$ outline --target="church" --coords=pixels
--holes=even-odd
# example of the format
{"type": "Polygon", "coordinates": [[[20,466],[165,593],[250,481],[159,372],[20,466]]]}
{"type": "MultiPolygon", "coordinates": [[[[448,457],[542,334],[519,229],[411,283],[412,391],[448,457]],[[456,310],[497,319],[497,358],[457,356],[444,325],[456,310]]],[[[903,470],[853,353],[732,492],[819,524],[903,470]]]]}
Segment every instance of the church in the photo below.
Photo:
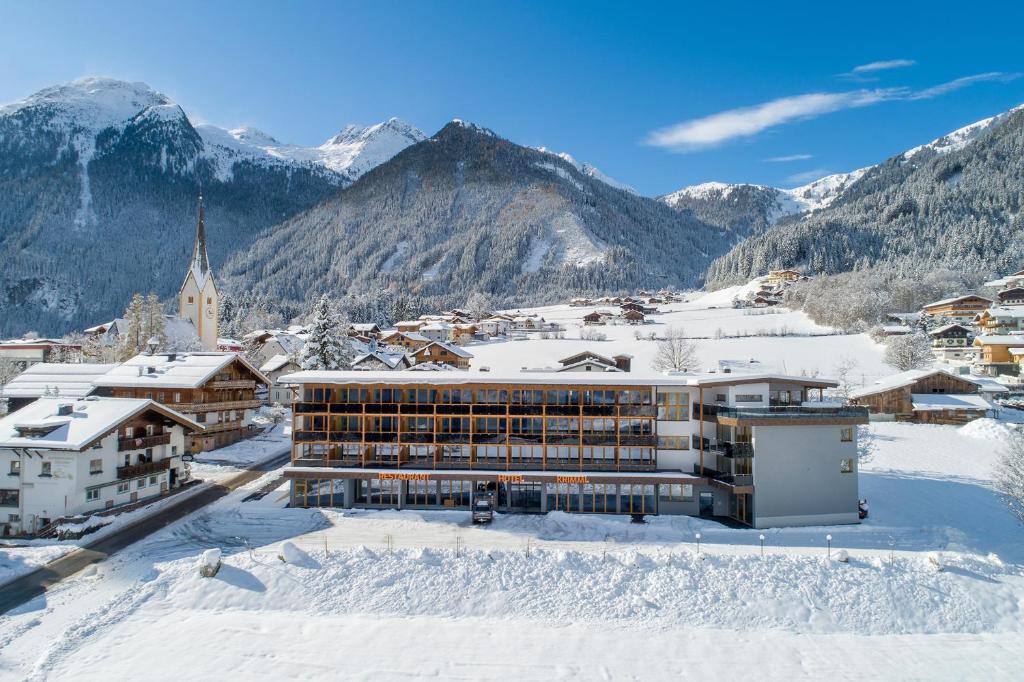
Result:
{"type": "Polygon", "coordinates": [[[191,321],[205,350],[218,350],[219,297],[207,254],[203,199],[200,195],[199,200],[197,229],[193,251],[189,269],[179,291],[179,318],[191,321]]]}

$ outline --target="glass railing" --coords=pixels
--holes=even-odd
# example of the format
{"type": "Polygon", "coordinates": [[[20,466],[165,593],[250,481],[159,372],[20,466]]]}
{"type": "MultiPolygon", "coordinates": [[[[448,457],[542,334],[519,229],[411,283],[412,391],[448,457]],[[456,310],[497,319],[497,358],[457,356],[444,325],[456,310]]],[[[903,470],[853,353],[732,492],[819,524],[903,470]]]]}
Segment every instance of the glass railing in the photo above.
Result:
{"type": "Polygon", "coordinates": [[[794,417],[823,418],[862,418],[866,420],[868,416],[868,409],[864,407],[851,406],[833,407],[786,406],[768,407],[739,407],[709,406],[705,405],[705,417],[709,414],[708,407],[714,407],[712,414],[719,417],[742,418],[777,418],[781,419],[794,417]]]}

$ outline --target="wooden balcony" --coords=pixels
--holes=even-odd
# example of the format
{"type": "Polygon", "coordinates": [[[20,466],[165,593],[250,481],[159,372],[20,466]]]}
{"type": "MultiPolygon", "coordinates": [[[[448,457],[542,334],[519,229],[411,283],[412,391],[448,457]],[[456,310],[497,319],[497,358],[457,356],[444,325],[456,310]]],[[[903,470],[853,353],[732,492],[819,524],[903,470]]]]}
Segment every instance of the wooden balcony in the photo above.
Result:
{"type": "Polygon", "coordinates": [[[203,388],[212,390],[223,389],[247,389],[254,390],[256,386],[255,380],[238,379],[236,380],[215,380],[207,382],[203,388]]]}
{"type": "Polygon", "coordinates": [[[262,406],[262,401],[253,399],[252,400],[198,403],[168,403],[167,407],[179,412],[190,414],[229,410],[248,409],[256,409],[262,406]]]}
{"type": "Polygon", "coordinates": [[[150,436],[131,438],[119,438],[118,443],[118,451],[124,451],[156,447],[156,446],[170,444],[170,433],[165,434],[159,434],[150,436]]]}
{"type": "Polygon", "coordinates": [[[170,463],[170,459],[164,459],[156,461],[121,467],[117,467],[117,479],[129,479],[161,472],[169,469],[170,463]]]}
{"type": "Polygon", "coordinates": [[[242,428],[242,420],[234,420],[224,422],[203,424],[205,427],[204,431],[199,435],[227,431],[237,430],[242,428]]]}

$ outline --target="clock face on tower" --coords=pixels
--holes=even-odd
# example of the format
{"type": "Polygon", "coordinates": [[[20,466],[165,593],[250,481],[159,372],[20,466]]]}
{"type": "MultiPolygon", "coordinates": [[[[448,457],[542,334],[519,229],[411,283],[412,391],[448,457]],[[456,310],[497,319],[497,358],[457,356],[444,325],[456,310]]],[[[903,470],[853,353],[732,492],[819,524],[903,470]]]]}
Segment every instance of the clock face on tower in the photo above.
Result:
{"type": "Polygon", "coordinates": [[[214,315],[214,311],[212,307],[207,307],[206,310],[206,317],[210,319],[212,319],[214,315]]]}

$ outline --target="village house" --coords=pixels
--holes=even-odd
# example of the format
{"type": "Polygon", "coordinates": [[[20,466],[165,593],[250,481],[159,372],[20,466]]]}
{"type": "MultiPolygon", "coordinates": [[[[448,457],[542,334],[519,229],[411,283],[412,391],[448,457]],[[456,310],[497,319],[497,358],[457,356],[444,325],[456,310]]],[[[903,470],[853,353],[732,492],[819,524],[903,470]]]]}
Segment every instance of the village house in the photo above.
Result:
{"type": "Polygon", "coordinates": [[[594,311],[583,316],[583,321],[584,325],[603,325],[608,314],[597,311],[594,311]]]}
{"type": "Polygon", "coordinates": [[[1003,334],[1012,333],[1024,330],[1024,306],[1009,305],[1011,306],[995,306],[986,309],[976,316],[974,322],[982,334],[1003,334]]]}
{"type": "Polygon", "coordinates": [[[419,333],[428,339],[432,342],[446,342],[450,341],[453,328],[451,324],[440,321],[433,321],[420,328],[419,333]]]}
{"type": "Polygon", "coordinates": [[[854,405],[867,407],[875,418],[926,423],[949,424],[961,424],[989,415],[996,407],[980,393],[981,383],[965,375],[958,375],[945,369],[924,369],[907,371],[884,378],[869,386],[851,393],[850,402],[854,405]]]}
{"type": "Polygon", "coordinates": [[[43,397],[60,397],[70,400],[84,398],[94,393],[96,389],[94,383],[95,379],[106,374],[117,365],[114,364],[70,363],[37,363],[27,368],[3,387],[3,396],[8,402],[8,411],[13,412],[43,397]]]}
{"type": "Polygon", "coordinates": [[[630,325],[641,325],[645,324],[645,317],[644,313],[631,309],[624,311],[621,316],[626,323],[630,325]]]}
{"type": "Polygon", "coordinates": [[[403,349],[411,351],[419,349],[431,343],[431,340],[425,336],[417,332],[411,332],[393,331],[383,335],[379,341],[380,345],[388,349],[403,349]]]}
{"type": "Polygon", "coordinates": [[[996,296],[998,300],[998,305],[1003,306],[1024,306],[1024,286],[1016,286],[998,292],[996,296]]]}
{"type": "Polygon", "coordinates": [[[379,338],[382,332],[379,326],[374,323],[352,323],[347,333],[351,336],[357,336],[363,338],[379,338]]]}
{"type": "Polygon", "coordinates": [[[504,317],[493,316],[482,320],[478,324],[481,331],[491,337],[504,336],[509,332],[512,326],[511,320],[504,317]]]}
{"type": "Polygon", "coordinates": [[[985,374],[989,376],[997,376],[1001,374],[1017,376],[1022,368],[1009,349],[1024,347],[1024,334],[1008,334],[1006,335],[980,335],[975,338],[974,345],[978,352],[976,366],[985,374]]]}
{"type": "Polygon", "coordinates": [[[764,280],[773,285],[781,285],[799,280],[801,276],[799,272],[789,269],[787,269],[770,271],[764,280]]]}
{"type": "Polygon", "coordinates": [[[41,362],[54,363],[82,362],[81,344],[66,343],[60,340],[36,338],[38,339],[14,339],[0,342],[0,359],[10,361],[22,369],[41,362]]]}
{"type": "Polygon", "coordinates": [[[189,476],[181,456],[186,453],[189,434],[202,432],[203,426],[151,400],[91,396],[83,399],[42,398],[0,420],[0,516],[0,535],[34,534],[60,518],[92,512],[160,496],[181,485],[189,476]]]}
{"type": "Polygon", "coordinates": [[[469,360],[474,356],[462,348],[443,342],[432,342],[426,346],[413,352],[412,356],[417,364],[427,362],[450,365],[459,369],[469,369],[469,360]]]}
{"type": "Polygon", "coordinates": [[[971,294],[944,299],[931,303],[923,307],[922,312],[935,320],[946,320],[957,323],[968,324],[979,314],[994,303],[991,299],[977,295],[971,294]]]}
{"type": "Polygon", "coordinates": [[[618,354],[610,358],[591,351],[583,351],[558,360],[562,368],[555,371],[592,371],[613,368],[620,371],[627,372],[631,371],[631,364],[632,356],[628,354],[618,354]]]}
{"type": "Polygon", "coordinates": [[[351,363],[351,369],[356,370],[389,371],[404,369],[408,369],[412,364],[404,353],[388,353],[381,349],[377,348],[372,348],[367,352],[356,356],[351,363]]]}
{"type": "Polygon", "coordinates": [[[932,340],[932,348],[937,360],[941,362],[964,362],[973,359],[974,353],[970,343],[972,332],[968,327],[958,324],[949,324],[932,330],[928,333],[932,340]]]}
{"type": "Polygon", "coordinates": [[[1007,289],[1024,286],[1024,270],[1021,270],[1009,275],[985,283],[984,287],[1007,289]]]}
{"type": "Polygon", "coordinates": [[[151,399],[185,416],[205,428],[191,439],[189,451],[194,453],[222,447],[255,433],[253,418],[262,402],[256,398],[257,385],[269,386],[271,382],[240,353],[199,352],[183,353],[139,354],[95,380],[98,394],[128,398],[151,399]]]}
{"type": "Polygon", "coordinates": [[[474,324],[457,324],[452,327],[450,338],[453,344],[459,345],[463,345],[471,343],[476,340],[476,335],[478,332],[478,327],[474,324]]]}
{"type": "Polygon", "coordinates": [[[407,320],[405,321],[400,321],[395,324],[396,329],[400,332],[408,333],[413,332],[418,332],[427,323],[422,320],[407,320]]]}
{"type": "Polygon", "coordinates": [[[249,355],[257,365],[262,365],[268,362],[275,356],[282,355],[297,357],[301,353],[305,343],[304,339],[305,334],[301,335],[283,330],[276,329],[272,330],[257,330],[249,333],[244,336],[245,345],[254,347],[253,355],[249,355]]]}
{"type": "Polygon", "coordinates": [[[260,373],[264,375],[270,383],[267,394],[267,404],[274,405],[290,406],[292,399],[292,388],[278,382],[281,376],[300,370],[302,368],[289,356],[284,354],[275,356],[259,367],[260,373]]]}

